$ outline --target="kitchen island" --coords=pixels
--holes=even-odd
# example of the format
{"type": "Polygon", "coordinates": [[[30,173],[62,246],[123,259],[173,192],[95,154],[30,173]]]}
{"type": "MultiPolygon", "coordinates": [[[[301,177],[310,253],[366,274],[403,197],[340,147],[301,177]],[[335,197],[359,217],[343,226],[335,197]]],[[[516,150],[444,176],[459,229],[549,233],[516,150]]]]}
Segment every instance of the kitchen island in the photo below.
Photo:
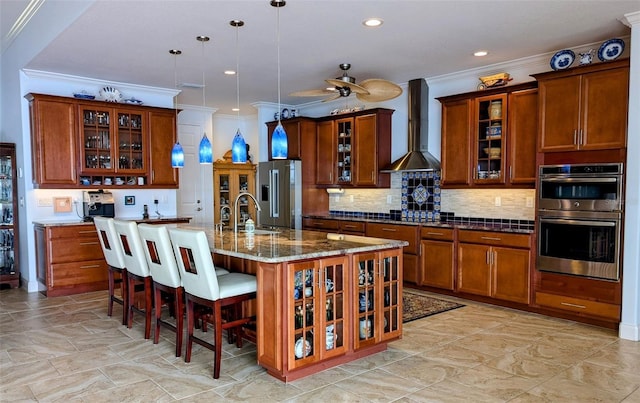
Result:
{"type": "Polygon", "coordinates": [[[284,381],[290,381],[356,359],[385,350],[388,342],[402,336],[402,249],[407,242],[366,237],[332,234],[322,232],[284,229],[275,231],[256,230],[255,234],[237,233],[190,225],[178,225],[184,228],[202,230],[206,233],[216,262],[224,262],[244,272],[256,274],[258,283],[257,301],[255,310],[256,326],[257,361],[273,376],[284,381]]]}

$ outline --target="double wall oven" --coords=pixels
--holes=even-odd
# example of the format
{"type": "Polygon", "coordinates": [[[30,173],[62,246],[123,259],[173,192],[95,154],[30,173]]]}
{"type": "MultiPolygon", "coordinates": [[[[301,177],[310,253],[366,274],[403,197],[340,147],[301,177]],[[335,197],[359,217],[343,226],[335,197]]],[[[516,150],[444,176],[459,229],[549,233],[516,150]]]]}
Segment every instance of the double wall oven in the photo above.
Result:
{"type": "Polygon", "coordinates": [[[537,229],[538,233],[538,245],[537,270],[542,271],[568,274],[615,281],[620,279],[620,256],[622,228],[624,176],[622,163],[590,164],[544,165],[539,168],[537,229]]]}

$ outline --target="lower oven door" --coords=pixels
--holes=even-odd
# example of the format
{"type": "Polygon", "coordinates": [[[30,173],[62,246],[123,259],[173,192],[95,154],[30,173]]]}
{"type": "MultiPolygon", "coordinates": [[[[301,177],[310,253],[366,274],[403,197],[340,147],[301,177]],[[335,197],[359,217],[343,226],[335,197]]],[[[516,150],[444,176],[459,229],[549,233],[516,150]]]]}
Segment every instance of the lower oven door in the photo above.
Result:
{"type": "Polygon", "coordinates": [[[540,271],[563,273],[609,280],[619,280],[619,264],[621,224],[621,213],[558,212],[540,211],[538,217],[538,245],[537,268],[540,271]]]}

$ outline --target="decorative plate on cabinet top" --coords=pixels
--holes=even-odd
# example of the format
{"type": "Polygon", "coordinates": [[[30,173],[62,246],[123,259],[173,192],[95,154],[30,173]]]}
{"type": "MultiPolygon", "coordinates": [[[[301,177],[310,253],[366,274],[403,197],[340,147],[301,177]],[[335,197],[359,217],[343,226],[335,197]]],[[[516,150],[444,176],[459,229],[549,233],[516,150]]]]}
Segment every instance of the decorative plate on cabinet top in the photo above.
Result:
{"type": "Polygon", "coordinates": [[[550,65],[553,70],[560,70],[568,68],[575,60],[575,53],[570,50],[561,50],[552,57],[550,61],[550,65]]]}
{"type": "Polygon", "coordinates": [[[623,53],[625,46],[624,40],[615,38],[606,41],[601,45],[598,51],[598,58],[602,61],[609,61],[614,60],[620,56],[623,53]]]}
{"type": "Polygon", "coordinates": [[[95,95],[89,94],[89,93],[85,91],[81,91],[81,92],[72,94],[74,97],[80,99],[92,100],[95,99],[95,95]]]}
{"type": "Polygon", "coordinates": [[[144,104],[143,103],[142,101],[134,98],[127,98],[129,99],[124,99],[123,102],[127,104],[140,105],[144,104]]]}
{"type": "Polygon", "coordinates": [[[100,90],[100,95],[104,101],[111,102],[120,102],[122,98],[120,91],[112,87],[105,87],[100,90]]]}

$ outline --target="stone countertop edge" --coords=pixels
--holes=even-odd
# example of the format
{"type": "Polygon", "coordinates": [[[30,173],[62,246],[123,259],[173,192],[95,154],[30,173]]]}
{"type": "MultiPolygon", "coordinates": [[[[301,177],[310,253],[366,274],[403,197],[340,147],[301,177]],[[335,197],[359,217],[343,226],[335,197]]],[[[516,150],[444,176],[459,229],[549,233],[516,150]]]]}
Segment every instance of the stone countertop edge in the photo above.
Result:
{"type": "Polygon", "coordinates": [[[533,230],[521,229],[497,226],[491,226],[475,224],[446,223],[438,222],[411,222],[394,220],[378,219],[373,219],[357,217],[339,217],[327,215],[304,215],[303,218],[320,219],[327,219],[345,221],[353,221],[401,225],[414,226],[435,227],[456,229],[475,230],[512,233],[531,234],[535,232],[533,230]]]}
{"type": "MultiPolygon", "coordinates": [[[[43,227],[54,226],[86,225],[93,225],[93,221],[85,221],[81,219],[70,220],[48,219],[44,219],[40,220],[33,220],[34,225],[43,227]]],[[[189,222],[193,217],[166,217],[164,216],[159,218],[153,218],[145,219],[137,217],[116,217],[117,220],[130,221],[135,221],[139,223],[154,223],[171,222],[180,221],[189,222]]]]}
{"type": "Polygon", "coordinates": [[[209,242],[210,248],[213,253],[266,263],[278,263],[305,260],[398,248],[408,246],[408,242],[369,237],[353,236],[348,236],[343,239],[330,239],[327,233],[314,231],[283,229],[274,230],[274,234],[263,234],[249,235],[226,230],[221,233],[212,228],[186,224],[172,224],[171,226],[188,229],[204,231],[209,242]]]}

